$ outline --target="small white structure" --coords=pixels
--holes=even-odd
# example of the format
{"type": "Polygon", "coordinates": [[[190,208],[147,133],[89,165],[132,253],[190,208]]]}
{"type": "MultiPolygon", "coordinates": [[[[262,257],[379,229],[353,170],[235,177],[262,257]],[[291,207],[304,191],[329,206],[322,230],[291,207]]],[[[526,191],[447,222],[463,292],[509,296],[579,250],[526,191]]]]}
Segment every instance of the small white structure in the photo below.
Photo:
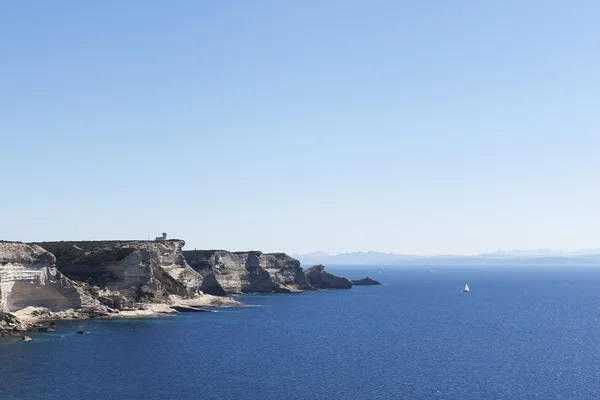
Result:
{"type": "Polygon", "coordinates": [[[166,241],[167,239],[167,233],[163,232],[161,237],[156,237],[155,240],[158,241],[166,241]]]}

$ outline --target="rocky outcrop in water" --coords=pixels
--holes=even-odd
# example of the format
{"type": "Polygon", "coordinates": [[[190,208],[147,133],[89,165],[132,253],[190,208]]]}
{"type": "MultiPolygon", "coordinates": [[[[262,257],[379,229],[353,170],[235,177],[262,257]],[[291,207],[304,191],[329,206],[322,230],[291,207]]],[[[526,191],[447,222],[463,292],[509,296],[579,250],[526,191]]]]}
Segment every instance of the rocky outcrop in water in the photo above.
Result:
{"type": "Polygon", "coordinates": [[[370,277],[366,277],[358,280],[352,280],[352,284],[355,285],[381,285],[381,283],[377,281],[370,278],[370,277]]]}
{"type": "Polygon", "coordinates": [[[241,252],[232,252],[221,250],[194,250],[182,252],[190,266],[201,275],[203,279],[201,289],[206,293],[217,295],[221,295],[240,293],[291,293],[314,289],[308,282],[298,260],[282,253],[265,254],[259,251],[241,252]]]}
{"type": "Polygon", "coordinates": [[[306,277],[309,284],[315,288],[320,289],[344,289],[352,287],[352,281],[342,277],[338,277],[326,271],[324,265],[317,265],[308,269],[304,272],[306,277]]]}

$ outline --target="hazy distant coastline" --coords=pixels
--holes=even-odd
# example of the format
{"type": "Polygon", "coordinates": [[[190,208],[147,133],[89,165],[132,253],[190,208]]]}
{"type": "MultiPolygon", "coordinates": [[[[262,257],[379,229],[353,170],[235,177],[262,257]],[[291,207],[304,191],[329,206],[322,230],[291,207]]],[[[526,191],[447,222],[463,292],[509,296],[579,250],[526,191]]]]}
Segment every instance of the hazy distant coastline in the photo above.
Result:
{"type": "Polygon", "coordinates": [[[356,252],[333,255],[322,252],[316,252],[308,254],[297,254],[291,255],[300,261],[302,265],[326,264],[331,265],[400,265],[428,266],[461,265],[469,266],[480,265],[484,266],[521,265],[580,265],[584,266],[595,265],[600,266],[600,249],[583,250],[569,252],[565,251],[541,249],[539,250],[525,250],[505,251],[469,256],[443,255],[428,256],[373,252],[356,252]]]}

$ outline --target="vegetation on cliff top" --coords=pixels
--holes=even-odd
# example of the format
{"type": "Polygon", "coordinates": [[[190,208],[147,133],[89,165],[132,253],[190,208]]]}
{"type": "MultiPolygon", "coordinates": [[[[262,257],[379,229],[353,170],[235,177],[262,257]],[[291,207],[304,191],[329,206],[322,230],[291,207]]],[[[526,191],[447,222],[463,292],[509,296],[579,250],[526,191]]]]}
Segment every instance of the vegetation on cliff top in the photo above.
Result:
{"type": "Polygon", "coordinates": [[[61,242],[45,242],[35,243],[56,256],[58,269],[63,265],[80,265],[97,266],[105,262],[117,261],[121,260],[132,253],[133,249],[129,246],[115,246],[116,243],[133,243],[124,241],[65,241],[61,242]]]}

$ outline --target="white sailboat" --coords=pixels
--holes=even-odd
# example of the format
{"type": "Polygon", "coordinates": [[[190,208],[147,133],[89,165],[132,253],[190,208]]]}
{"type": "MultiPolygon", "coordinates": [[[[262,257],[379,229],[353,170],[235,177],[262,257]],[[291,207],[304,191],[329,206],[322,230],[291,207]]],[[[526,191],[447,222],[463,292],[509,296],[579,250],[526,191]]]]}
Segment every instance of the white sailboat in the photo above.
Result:
{"type": "Polygon", "coordinates": [[[464,288],[463,292],[469,292],[470,290],[468,284],[466,284],[464,288]]]}

